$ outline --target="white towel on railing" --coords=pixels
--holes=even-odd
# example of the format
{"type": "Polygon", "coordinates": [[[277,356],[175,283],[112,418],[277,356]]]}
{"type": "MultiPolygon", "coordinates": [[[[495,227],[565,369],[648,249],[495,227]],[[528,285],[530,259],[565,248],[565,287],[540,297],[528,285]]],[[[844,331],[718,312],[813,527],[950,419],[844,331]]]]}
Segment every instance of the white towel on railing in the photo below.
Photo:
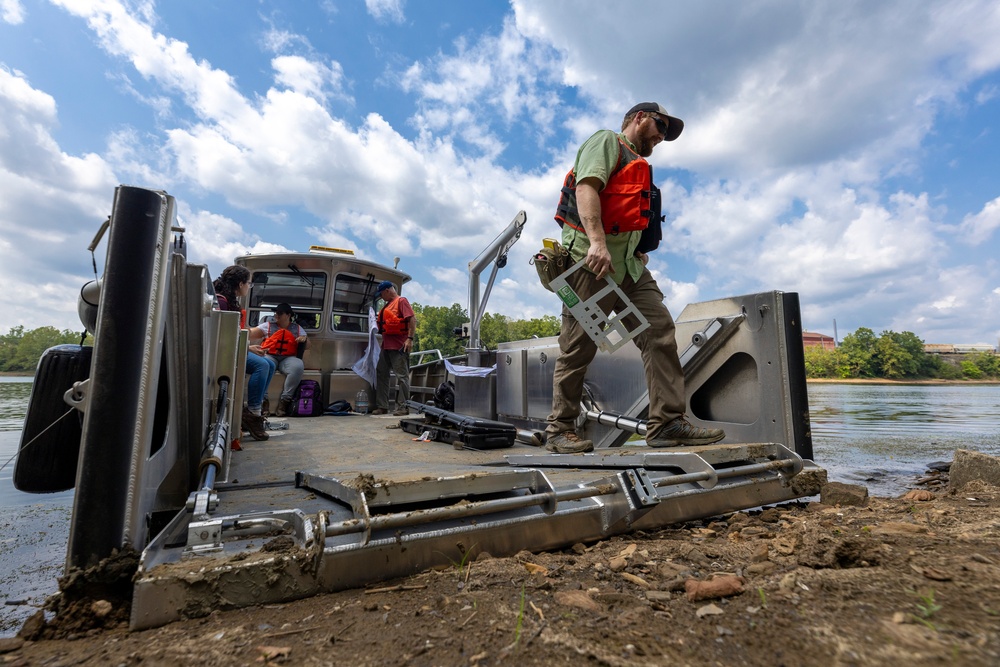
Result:
{"type": "Polygon", "coordinates": [[[376,371],[380,353],[380,346],[376,338],[378,331],[377,317],[375,311],[369,307],[369,340],[368,345],[363,356],[352,366],[352,370],[361,377],[366,380],[374,387],[376,384],[376,371]]]}
{"type": "Polygon", "coordinates": [[[454,365],[449,360],[444,360],[445,365],[448,372],[456,376],[467,376],[484,377],[492,373],[496,370],[496,365],[489,367],[480,367],[458,366],[454,365]]]}

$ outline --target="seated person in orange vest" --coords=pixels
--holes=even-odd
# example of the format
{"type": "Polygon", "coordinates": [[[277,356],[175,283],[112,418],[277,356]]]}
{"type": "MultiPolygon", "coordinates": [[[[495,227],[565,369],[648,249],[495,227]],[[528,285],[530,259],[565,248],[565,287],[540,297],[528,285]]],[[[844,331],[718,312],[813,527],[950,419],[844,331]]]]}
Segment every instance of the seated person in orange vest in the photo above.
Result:
{"type": "Polygon", "coordinates": [[[381,351],[376,369],[376,409],[371,413],[375,415],[386,414],[388,410],[390,367],[397,378],[397,408],[393,415],[402,416],[409,414],[406,402],[409,398],[409,355],[412,349],[416,326],[415,314],[407,299],[398,295],[393,284],[389,281],[382,281],[375,291],[386,303],[378,315],[379,332],[382,336],[381,351]]]}
{"type": "Polygon", "coordinates": [[[273,320],[266,320],[250,330],[249,334],[251,344],[259,344],[269,358],[273,359],[276,364],[276,370],[286,376],[275,416],[281,417],[289,414],[296,389],[304,374],[304,364],[299,352],[304,350],[307,343],[307,335],[305,329],[292,321],[294,314],[288,303],[281,303],[275,308],[273,320]]]}

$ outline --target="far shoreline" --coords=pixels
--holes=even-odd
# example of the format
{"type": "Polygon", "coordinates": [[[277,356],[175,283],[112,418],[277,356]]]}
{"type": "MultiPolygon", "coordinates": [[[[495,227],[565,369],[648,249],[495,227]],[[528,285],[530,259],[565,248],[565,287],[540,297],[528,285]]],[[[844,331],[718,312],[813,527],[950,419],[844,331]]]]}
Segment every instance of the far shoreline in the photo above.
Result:
{"type": "Polygon", "coordinates": [[[895,385],[1000,385],[1000,379],[975,380],[969,379],[954,380],[950,379],[899,379],[877,378],[807,378],[807,383],[824,384],[852,384],[895,385]]]}

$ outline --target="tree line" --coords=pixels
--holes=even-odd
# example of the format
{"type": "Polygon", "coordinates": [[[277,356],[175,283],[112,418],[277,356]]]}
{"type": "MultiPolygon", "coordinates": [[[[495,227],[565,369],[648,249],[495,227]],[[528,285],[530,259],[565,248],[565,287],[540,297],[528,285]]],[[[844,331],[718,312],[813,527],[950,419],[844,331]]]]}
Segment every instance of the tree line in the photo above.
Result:
{"type": "MultiPolygon", "coordinates": [[[[51,326],[45,326],[29,330],[20,325],[14,327],[6,334],[0,334],[0,372],[15,373],[33,373],[43,352],[50,347],[62,344],[80,344],[84,335],[81,331],[59,330],[51,326]]],[[[92,344],[92,338],[88,335],[83,342],[84,346],[92,344]]]]}
{"type": "Polygon", "coordinates": [[[967,355],[957,363],[946,361],[938,355],[929,354],[924,351],[924,341],[911,332],[883,331],[878,337],[871,329],[863,327],[845,336],[839,347],[829,350],[816,346],[805,348],[805,362],[807,378],[861,379],[866,378],[905,379],[987,379],[1000,378],[1000,356],[986,352],[967,355]]]}
{"type": "MultiPolygon", "coordinates": [[[[50,325],[27,331],[23,326],[15,326],[8,333],[0,336],[0,372],[15,373],[33,373],[42,354],[47,348],[61,344],[81,344],[81,333],[68,330],[58,330],[50,325]]],[[[467,341],[456,336],[455,331],[470,320],[467,311],[456,303],[449,307],[428,306],[413,304],[417,319],[417,330],[415,335],[414,350],[439,349],[445,358],[464,354],[467,341]]],[[[481,347],[494,350],[500,342],[558,335],[560,323],[559,318],[551,316],[527,320],[516,320],[500,314],[487,313],[483,318],[480,331],[481,347]]],[[[88,336],[86,344],[92,344],[92,339],[88,336]]]]}
{"type": "MultiPolygon", "coordinates": [[[[470,321],[467,310],[456,303],[449,307],[429,306],[418,304],[412,304],[417,320],[417,325],[413,350],[439,350],[443,356],[448,357],[464,354],[467,341],[455,335],[455,331],[470,321]]],[[[555,336],[559,333],[560,321],[558,317],[549,315],[529,320],[516,320],[500,314],[486,313],[480,324],[480,340],[482,348],[495,350],[500,343],[537,337],[555,336]]]]}
{"type": "MultiPolygon", "coordinates": [[[[853,333],[846,335],[839,347],[829,350],[816,346],[804,350],[807,377],[843,379],[866,378],[912,379],[1000,379],[1000,355],[985,353],[966,355],[956,364],[924,351],[924,342],[911,332],[884,331],[878,337],[870,328],[860,328],[853,333]]],[[[44,349],[60,344],[81,344],[82,333],[48,326],[27,330],[22,326],[15,326],[6,334],[0,334],[0,373],[33,373],[44,349]]],[[[412,304],[418,320],[413,350],[439,350],[444,357],[463,355],[467,341],[454,333],[470,320],[467,310],[456,303],[449,307],[412,304]]],[[[482,348],[495,350],[500,343],[555,335],[559,333],[560,319],[552,315],[527,320],[511,318],[501,314],[487,313],[481,322],[480,337],[482,348]]],[[[87,335],[82,344],[92,344],[92,338],[87,335]]]]}

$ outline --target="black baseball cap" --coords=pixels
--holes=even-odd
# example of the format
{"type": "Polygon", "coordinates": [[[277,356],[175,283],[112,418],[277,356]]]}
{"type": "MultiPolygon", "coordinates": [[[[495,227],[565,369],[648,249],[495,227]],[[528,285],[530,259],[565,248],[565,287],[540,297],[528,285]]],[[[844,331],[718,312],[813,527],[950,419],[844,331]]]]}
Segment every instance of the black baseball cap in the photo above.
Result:
{"type": "Polygon", "coordinates": [[[684,127],[684,123],[681,119],[671,116],[662,105],[652,102],[645,102],[634,105],[626,114],[626,117],[640,111],[649,112],[654,112],[668,120],[668,129],[664,139],[667,141],[673,141],[679,137],[682,132],[684,127]]]}

